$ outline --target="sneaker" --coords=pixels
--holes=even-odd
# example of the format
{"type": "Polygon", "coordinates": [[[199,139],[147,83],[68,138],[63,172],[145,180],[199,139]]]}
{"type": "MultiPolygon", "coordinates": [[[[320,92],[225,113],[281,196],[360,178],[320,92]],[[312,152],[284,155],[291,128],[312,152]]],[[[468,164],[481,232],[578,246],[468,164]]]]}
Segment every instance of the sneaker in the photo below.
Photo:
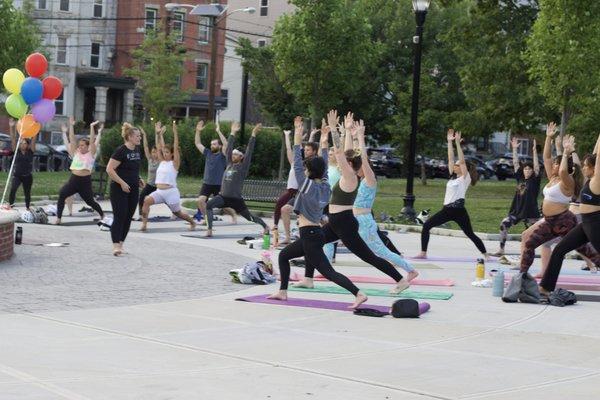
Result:
{"type": "Polygon", "coordinates": [[[98,225],[102,226],[111,227],[112,223],[113,223],[113,219],[112,217],[104,216],[98,223],[98,225]]]}

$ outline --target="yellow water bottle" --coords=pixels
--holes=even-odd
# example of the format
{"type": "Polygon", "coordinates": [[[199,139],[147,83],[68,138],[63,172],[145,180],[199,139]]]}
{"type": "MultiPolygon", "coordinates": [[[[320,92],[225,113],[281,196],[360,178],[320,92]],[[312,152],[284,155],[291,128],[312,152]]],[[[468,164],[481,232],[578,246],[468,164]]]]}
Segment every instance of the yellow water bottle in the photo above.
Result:
{"type": "Polygon", "coordinates": [[[480,258],[480,259],[477,260],[476,271],[476,280],[480,281],[481,280],[485,279],[485,267],[484,260],[480,258]]]}

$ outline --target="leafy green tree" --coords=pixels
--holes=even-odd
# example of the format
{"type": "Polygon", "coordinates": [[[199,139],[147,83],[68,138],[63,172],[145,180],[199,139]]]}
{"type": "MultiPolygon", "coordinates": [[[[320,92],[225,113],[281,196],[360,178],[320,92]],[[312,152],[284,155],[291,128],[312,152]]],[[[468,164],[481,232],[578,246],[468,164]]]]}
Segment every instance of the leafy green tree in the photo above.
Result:
{"type": "Polygon", "coordinates": [[[155,31],[148,34],[140,46],[132,51],[133,66],[125,70],[124,74],[137,79],[137,86],[142,94],[142,103],[148,111],[149,116],[157,120],[166,120],[172,108],[190,97],[191,91],[180,88],[177,82],[184,72],[184,62],[187,58],[185,48],[179,44],[173,36],[169,36],[163,31],[155,31]]]}
{"type": "Polygon", "coordinates": [[[571,119],[577,117],[579,127],[598,125],[590,121],[600,122],[596,118],[598,109],[597,105],[598,88],[600,84],[600,70],[596,67],[600,62],[600,2],[593,0],[539,0],[540,10],[531,35],[528,41],[528,46],[525,56],[530,66],[529,72],[539,83],[539,89],[549,106],[561,113],[561,134],[565,131],[571,119]]]}
{"type": "Polygon", "coordinates": [[[24,71],[24,63],[27,56],[38,49],[41,43],[41,39],[38,28],[31,16],[32,5],[30,1],[24,1],[22,9],[14,8],[12,0],[0,0],[0,25],[2,28],[2,44],[0,47],[0,74],[11,68],[18,68],[24,71]]]}

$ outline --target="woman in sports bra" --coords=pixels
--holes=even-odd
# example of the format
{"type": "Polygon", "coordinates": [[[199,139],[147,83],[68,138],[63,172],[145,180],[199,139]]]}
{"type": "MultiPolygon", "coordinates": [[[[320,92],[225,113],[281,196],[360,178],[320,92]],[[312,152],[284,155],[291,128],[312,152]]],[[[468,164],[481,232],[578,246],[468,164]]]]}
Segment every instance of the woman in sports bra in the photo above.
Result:
{"type": "MultiPolygon", "coordinates": [[[[586,156],[583,163],[583,175],[590,179],[586,182],[581,191],[581,203],[579,207],[582,222],[566,234],[553,250],[548,267],[540,284],[540,292],[545,295],[550,294],[555,288],[565,255],[572,250],[585,248],[586,243],[591,243],[596,252],[600,252],[600,147],[600,136],[599,136],[594,149],[594,154],[586,156]]],[[[597,265],[600,260],[600,256],[596,253],[595,258],[591,257],[593,262],[597,265]]]]}
{"type": "MultiPolygon", "coordinates": [[[[104,223],[104,213],[100,205],[95,201],[92,186],[91,175],[94,167],[96,152],[95,127],[100,121],[96,121],[90,124],[90,134],[89,139],[83,138],[76,141],[74,130],[75,119],[70,116],[69,123],[69,142],[66,143],[68,152],[72,159],[70,168],[71,175],[68,181],[60,190],[57,206],[57,217],[56,224],[60,224],[65,204],[65,199],[75,194],[79,194],[86,204],[99,213],[102,220],[104,223]]],[[[63,133],[68,129],[63,125],[63,133]]]]}
{"type": "MultiPolygon", "coordinates": [[[[544,199],[542,205],[542,213],[544,218],[526,230],[523,234],[521,253],[520,272],[527,272],[534,260],[536,248],[554,238],[564,236],[577,225],[576,217],[569,209],[569,205],[572,199],[580,190],[583,178],[579,170],[573,163],[571,155],[574,151],[575,142],[573,137],[566,135],[563,139],[563,155],[553,160],[551,154],[551,146],[556,127],[555,123],[550,123],[547,128],[543,157],[545,171],[550,180],[543,190],[544,199]]],[[[589,258],[596,257],[590,249],[583,246],[577,250],[589,258]]]]}
{"type": "MultiPolygon", "coordinates": [[[[362,165],[361,155],[356,153],[352,148],[352,138],[349,132],[346,136],[346,147],[350,149],[346,151],[340,142],[340,136],[337,130],[338,120],[337,111],[331,111],[328,115],[328,124],[332,134],[336,159],[341,172],[341,178],[332,188],[332,193],[329,205],[329,222],[322,228],[326,244],[340,239],[349,250],[365,262],[375,267],[396,281],[396,287],[390,292],[398,293],[408,288],[409,284],[391,263],[382,258],[375,255],[359,235],[359,227],[358,222],[353,213],[353,206],[358,192],[359,180],[358,173],[362,165]]],[[[295,286],[313,287],[314,266],[306,264],[305,279],[295,286]]],[[[345,129],[348,131],[353,128],[354,122],[352,113],[348,113],[344,122],[345,129]]]]}
{"type": "Polygon", "coordinates": [[[158,133],[158,156],[160,163],[157,169],[155,179],[157,190],[153,192],[145,198],[142,212],[142,222],[141,231],[147,231],[147,226],[149,209],[151,205],[165,203],[174,214],[190,224],[190,230],[194,230],[197,224],[192,217],[181,211],[181,200],[176,181],[181,160],[180,158],[179,141],[176,122],[173,121],[172,129],[173,129],[174,142],[172,146],[165,144],[163,135],[167,127],[161,127],[160,121],[156,125],[156,130],[158,133]]]}

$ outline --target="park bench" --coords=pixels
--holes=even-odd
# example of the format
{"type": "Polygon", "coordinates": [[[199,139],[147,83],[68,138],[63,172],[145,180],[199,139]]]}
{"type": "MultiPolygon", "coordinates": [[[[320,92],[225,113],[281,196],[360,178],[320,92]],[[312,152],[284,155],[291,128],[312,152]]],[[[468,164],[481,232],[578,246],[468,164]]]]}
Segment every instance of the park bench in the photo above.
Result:
{"type": "Polygon", "coordinates": [[[243,187],[242,194],[245,201],[249,201],[269,203],[276,203],[278,199],[286,189],[287,185],[287,181],[267,180],[246,180],[243,187]]]}

